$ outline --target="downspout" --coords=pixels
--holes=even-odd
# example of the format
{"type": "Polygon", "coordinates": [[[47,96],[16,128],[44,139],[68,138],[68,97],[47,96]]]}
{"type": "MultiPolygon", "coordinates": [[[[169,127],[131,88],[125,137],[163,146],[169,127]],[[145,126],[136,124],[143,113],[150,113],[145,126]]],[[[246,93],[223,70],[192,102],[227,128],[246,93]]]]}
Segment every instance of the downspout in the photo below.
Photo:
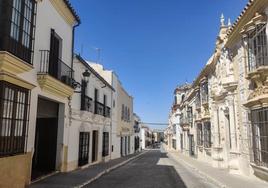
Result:
{"type": "MultiPolygon", "coordinates": [[[[112,119],[113,115],[113,89],[111,89],[111,120],[110,129],[111,133],[110,140],[111,145],[110,149],[111,151],[110,152],[110,161],[112,158],[112,152],[115,152],[113,151],[112,150],[112,149],[114,150],[113,144],[112,140],[113,132],[112,133],[113,129],[112,130],[113,122],[113,117],[112,119]]],[[[111,80],[111,84],[113,88],[113,73],[110,75],[112,76],[111,80]]]]}
{"type": "MultiPolygon", "coordinates": [[[[75,28],[79,26],[80,24],[80,22],[78,22],[73,26],[72,31],[72,44],[71,59],[72,57],[71,62],[71,77],[73,83],[73,71],[74,55],[74,42],[75,28]]],[[[70,127],[72,123],[72,107],[71,102],[72,98],[70,95],[68,98],[69,115],[69,120],[68,135],[68,139],[67,141],[69,147],[69,141],[70,127]]],[[[62,159],[64,160],[62,161],[67,163],[67,161],[63,161],[66,159],[62,159]]]]}
{"type": "Polygon", "coordinates": [[[71,59],[72,57],[71,64],[71,70],[72,68],[71,74],[71,78],[73,78],[73,70],[74,56],[74,43],[75,29],[77,27],[80,25],[80,22],[78,22],[73,26],[72,33],[72,55],[71,59]]]}

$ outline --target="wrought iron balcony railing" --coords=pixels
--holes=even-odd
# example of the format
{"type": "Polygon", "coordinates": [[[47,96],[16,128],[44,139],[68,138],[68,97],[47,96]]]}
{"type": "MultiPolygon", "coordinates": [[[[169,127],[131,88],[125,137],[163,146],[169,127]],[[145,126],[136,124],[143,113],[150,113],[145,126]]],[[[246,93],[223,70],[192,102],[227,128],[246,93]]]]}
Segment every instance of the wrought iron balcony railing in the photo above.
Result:
{"type": "Polygon", "coordinates": [[[200,99],[196,99],[195,101],[196,109],[200,109],[201,107],[201,103],[200,99]]]}
{"type": "Polygon", "coordinates": [[[84,100],[82,100],[81,109],[82,110],[86,111],[93,112],[94,103],[93,102],[92,98],[89,97],[85,95],[84,98],[84,100]]]}
{"type": "Polygon", "coordinates": [[[111,116],[111,112],[110,107],[106,106],[105,109],[104,116],[110,118],[111,116]]]}
{"type": "Polygon", "coordinates": [[[55,57],[49,50],[40,50],[40,68],[39,73],[49,74],[51,76],[70,86],[72,86],[72,79],[74,71],[66,64],[60,59],[55,57]]]}
{"type": "Polygon", "coordinates": [[[206,93],[202,93],[201,99],[202,103],[203,104],[207,104],[208,102],[208,94],[206,93]]]}
{"type": "Polygon", "coordinates": [[[104,108],[105,108],[103,104],[97,101],[95,101],[95,112],[93,113],[104,116],[104,108]]]}

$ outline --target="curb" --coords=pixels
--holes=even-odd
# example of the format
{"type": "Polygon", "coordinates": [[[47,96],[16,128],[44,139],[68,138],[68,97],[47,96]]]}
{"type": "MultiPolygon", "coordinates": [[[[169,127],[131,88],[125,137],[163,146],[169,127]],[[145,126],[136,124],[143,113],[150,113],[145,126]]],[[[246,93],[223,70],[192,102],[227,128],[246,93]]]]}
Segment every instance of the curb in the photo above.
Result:
{"type": "MultiPolygon", "coordinates": [[[[201,176],[210,181],[217,186],[221,187],[222,188],[228,188],[228,186],[220,182],[206,173],[205,173],[194,166],[187,162],[182,159],[182,160],[179,161],[180,162],[181,162],[194,170],[201,175],[201,176]]],[[[178,162],[178,160],[174,157],[172,155],[174,154],[172,154],[167,151],[169,157],[170,157],[177,162],[178,162]]]]}
{"type": "Polygon", "coordinates": [[[92,178],[80,185],[74,187],[77,188],[81,188],[89,184],[98,179],[102,176],[110,172],[111,171],[116,169],[135,159],[136,159],[142,155],[148,152],[149,151],[145,151],[141,153],[124,161],[111,167],[107,169],[106,169],[98,174],[93,178],[92,178]]]}

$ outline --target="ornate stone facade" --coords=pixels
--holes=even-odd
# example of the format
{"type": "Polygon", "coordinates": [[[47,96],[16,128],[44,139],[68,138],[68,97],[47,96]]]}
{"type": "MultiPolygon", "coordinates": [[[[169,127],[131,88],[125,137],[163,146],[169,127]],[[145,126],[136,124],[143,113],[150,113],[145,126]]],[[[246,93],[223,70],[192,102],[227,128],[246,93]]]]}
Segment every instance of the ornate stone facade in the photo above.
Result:
{"type": "Polygon", "coordinates": [[[246,7],[232,26],[229,20],[225,26],[224,16],[221,17],[221,24],[219,34],[216,41],[215,51],[189,89],[184,99],[177,108],[179,108],[182,116],[187,115],[187,109],[191,109],[192,115],[192,125],[186,128],[184,121],[180,121],[180,126],[183,131],[183,153],[193,155],[199,160],[211,162],[212,166],[219,168],[226,168],[231,173],[241,174],[251,176],[255,175],[266,180],[268,179],[268,83],[268,46],[267,42],[268,30],[267,22],[268,8],[268,1],[264,0],[250,0],[246,7]]]}

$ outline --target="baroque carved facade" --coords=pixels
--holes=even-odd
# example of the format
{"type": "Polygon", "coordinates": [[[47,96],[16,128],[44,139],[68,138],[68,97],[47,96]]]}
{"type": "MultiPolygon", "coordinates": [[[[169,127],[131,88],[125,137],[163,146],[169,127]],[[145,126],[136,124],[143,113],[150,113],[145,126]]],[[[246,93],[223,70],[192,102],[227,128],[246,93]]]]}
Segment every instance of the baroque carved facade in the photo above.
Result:
{"type": "MultiPolygon", "coordinates": [[[[241,174],[251,176],[255,175],[263,179],[268,180],[268,79],[268,47],[267,43],[268,29],[267,24],[268,6],[268,2],[264,0],[250,0],[245,8],[235,22],[231,25],[230,20],[226,25],[223,15],[221,18],[221,24],[215,47],[215,51],[205,66],[191,85],[180,103],[176,104],[176,108],[180,109],[180,119],[179,124],[182,129],[181,134],[183,137],[178,140],[182,152],[203,161],[209,162],[215,167],[228,169],[230,173],[241,174]],[[185,119],[191,119],[190,123],[185,123],[185,119]]],[[[174,111],[172,111],[170,117],[172,117],[174,111]]]]}

